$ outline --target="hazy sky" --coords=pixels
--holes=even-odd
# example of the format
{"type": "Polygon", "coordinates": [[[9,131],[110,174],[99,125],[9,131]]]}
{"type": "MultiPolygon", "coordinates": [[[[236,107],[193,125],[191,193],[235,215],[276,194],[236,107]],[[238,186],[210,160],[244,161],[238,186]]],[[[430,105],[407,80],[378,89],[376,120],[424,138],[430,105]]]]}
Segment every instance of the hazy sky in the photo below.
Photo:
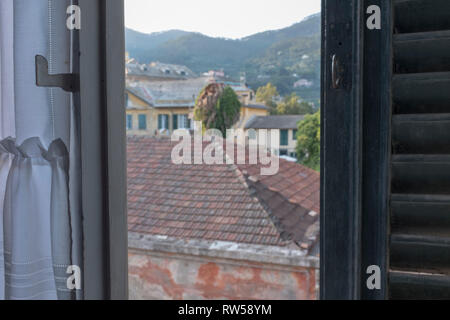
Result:
{"type": "Polygon", "coordinates": [[[213,0],[125,0],[126,12],[126,26],[135,30],[147,33],[176,29],[199,32],[213,37],[240,38],[264,31],[283,28],[300,21],[305,17],[320,11],[321,0],[225,0],[221,1],[213,0]]]}

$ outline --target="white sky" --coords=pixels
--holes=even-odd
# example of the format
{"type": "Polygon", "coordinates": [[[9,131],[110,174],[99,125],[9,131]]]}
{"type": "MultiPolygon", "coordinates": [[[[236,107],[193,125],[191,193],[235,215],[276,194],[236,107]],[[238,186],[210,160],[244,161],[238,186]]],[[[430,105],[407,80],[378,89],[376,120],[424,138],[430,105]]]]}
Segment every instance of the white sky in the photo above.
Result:
{"type": "Polygon", "coordinates": [[[126,12],[125,16],[126,26],[137,31],[148,33],[177,29],[202,33],[209,36],[231,38],[235,39],[240,38],[264,31],[283,28],[293,24],[312,14],[320,12],[321,0],[224,0],[220,1],[214,0],[125,0],[126,12]]]}

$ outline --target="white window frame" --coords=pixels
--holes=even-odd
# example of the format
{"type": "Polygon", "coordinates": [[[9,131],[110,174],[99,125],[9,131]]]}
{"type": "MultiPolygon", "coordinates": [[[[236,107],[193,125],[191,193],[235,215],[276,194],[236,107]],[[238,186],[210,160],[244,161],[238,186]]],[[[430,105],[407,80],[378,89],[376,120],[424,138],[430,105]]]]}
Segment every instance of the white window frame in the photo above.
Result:
{"type": "Polygon", "coordinates": [[[190,129],[188,125],[189,123],[189,119],[187,114],[179,114],[178,116],[177,114],[178,129],[190,129]]]}

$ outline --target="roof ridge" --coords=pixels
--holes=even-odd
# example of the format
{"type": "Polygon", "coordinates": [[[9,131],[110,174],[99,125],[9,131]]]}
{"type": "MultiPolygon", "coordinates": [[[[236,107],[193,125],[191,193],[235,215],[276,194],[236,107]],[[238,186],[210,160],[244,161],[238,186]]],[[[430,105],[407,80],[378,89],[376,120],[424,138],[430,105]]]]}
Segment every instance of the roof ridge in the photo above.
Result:
{"type": "MultiPolygon", "coordinates": [[[[238,165],[234,164],[234,158],[232,163],[225,162],[225,164],[233,170],[236,175],[238,179],[245,187],[248,192],[250,197],[255,200],[259,203],[263,211],[267,216],[268,220],[273,228],[277,229],[277,234],[280,241],[286,245],[291,241],[283,239],[279,230],[272,218],[271,213],[267,210],[265,205],[257,195],[257,192],[252,192],[252,188],[247,182],[244,172],[242,172],[246,170],[241,170],[238,165]]],[[[223,146],[220,146],[220,149],[222,149],[226,162],[226,160],[231,159],[226,151],[223,150],[223,146]]]]}
{"type": "MultiPolygon", "coordinates": [[[[308,226],[308,227],[305,231],[301,242],[299,243],[293,239],[289,240],[294,243],[303,249],[311,250],[313,246],[317,243],[319,230],[312,228],[319,220],[318,218],[314,223],[308,226]]],[[[264,210],[268,213],[271,220],[281,235],[284,233],[288,232],[284,227],[279,221],[275,221],[280,217],[275,216],[272,209],[270,209],[269,205],[260,197],[258,192],[254,186],[248,185],[249,188],[254,190],[254,194],[255,194],[259,201],[263,206],[264,210]]],[[[318,213],[313,210],[304,207],[300,204],[292,201],[286,197],[280,192],[275,189],[271,189],[267,186],[258,180],[252,182],[255,184],[259,184],[265,189],[276,194],[280,197],[286,202],[296,207],[303,209],[307,212],[310,217],[315,218],[318,213]]],[[[247,179],[251,181],[252,176],[249,175],[247,179]]],[[[294,211],[293,208],[290,212],[294,211]]],[[[287,216],[288,214],[284,215],[287,216]]]]}

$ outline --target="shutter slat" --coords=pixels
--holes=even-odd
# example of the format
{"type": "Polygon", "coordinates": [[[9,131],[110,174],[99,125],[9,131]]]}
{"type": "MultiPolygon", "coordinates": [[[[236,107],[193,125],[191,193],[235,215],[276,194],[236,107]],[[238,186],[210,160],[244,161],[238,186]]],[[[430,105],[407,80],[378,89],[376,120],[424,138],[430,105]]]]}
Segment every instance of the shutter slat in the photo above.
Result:
{"type": "Polygon", "coordinates": [[[437,236],[447,236],[450,229],[450,195],[437,195],[415,194],[393,194],[391,197],[391,232],[394,234],[411,234],[437,236]]]}
{"type": "Polygon", "coordinates": [[[396,73],[423,73],[450,71],[450,55],[448,54],[450,50],[450,30],[448,31],[439,31],[422,33],[408,34],[400,34],[394,36],[394,44],[396,73]],[[433,54],[429,55],[431,51],[433,54]]]}
{"type": "Polygon", "coordinates": [[[390,247],[391,253],[391,260],[390,262],[393,269],[410,270],[417,272],[430,272],[438,274],[450,274],[450,239],[447,237],[442,237],[423,235],[393,234],[391,237],[391,243],[390,247]]]}
{"type": "Polygon", "coordinates": [[[450,154],[450,114],[414,114],[412,115],[394,115],[392,123],[392,133],[394,152],[397,154],[411,154],[415,153],[424,154],[450,154]]]}
{"type": "Polygon", "coordinates": [[[423,113],[450,113],[450,72],[438,72],[440,73],[408,74],[394,75],[393,80],[393,90],[394,112],[400,114],[423,113]]]}
{"type": "Polygon", "coordinates": [[[450,30],[450,8],[448,0],[394,0],[395,8],[395,28],[398,33],[408,33],[423,32],[441,30],[450,30]]]}
{"type": "Polygon", "coordinates": [[[392,158],[392,193],[433,194],[446,194],[450,193],[450,155],[394,155],[392,158]]]}
{"type": "Polygon", "coordinates": [[[405,272],[390,272],[389,276],[390,288],[390,299],[436,299],[450,299],[450,277],[442,275],[424,274],[405,272]]]}

